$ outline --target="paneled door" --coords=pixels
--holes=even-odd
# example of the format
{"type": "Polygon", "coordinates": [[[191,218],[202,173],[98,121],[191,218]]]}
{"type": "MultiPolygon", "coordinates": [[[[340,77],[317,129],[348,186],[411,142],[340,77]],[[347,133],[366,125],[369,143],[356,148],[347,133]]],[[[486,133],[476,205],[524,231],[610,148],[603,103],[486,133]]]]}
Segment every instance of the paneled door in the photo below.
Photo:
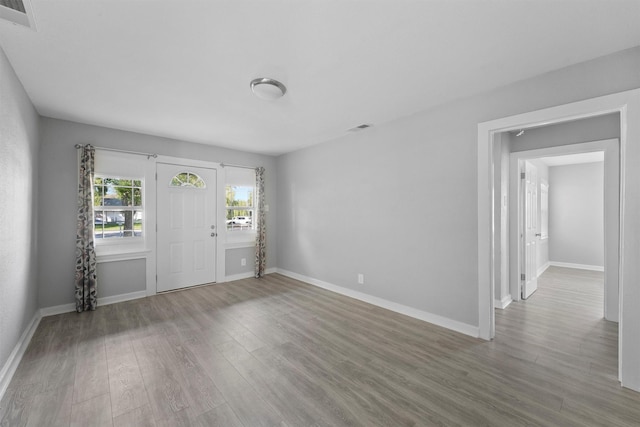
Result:
{"type": "Polygon", "coordinates": [[[524,188],[524,224],[525,228],[524,233],[524,277],[522,289],[522,298],[526,299],[537,290],[537,260],[538,220],[537,167],[526,160],[525,165],[524,188]]]}
{"type": "Polygon", "coordinates": [[[157,293],[208,283],[215,282],[216,272],[216,169],[161,163],[157,163],[157,293]]]}

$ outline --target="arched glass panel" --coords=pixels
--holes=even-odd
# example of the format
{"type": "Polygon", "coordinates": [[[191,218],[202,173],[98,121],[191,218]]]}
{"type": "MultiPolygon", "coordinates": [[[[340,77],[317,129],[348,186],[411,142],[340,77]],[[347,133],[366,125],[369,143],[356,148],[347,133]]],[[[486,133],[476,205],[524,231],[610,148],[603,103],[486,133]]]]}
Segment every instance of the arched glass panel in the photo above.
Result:
{"type": "Polygon", "coordinates": [[[194,173],[188,172],[181,172],[176,175],[171,179],[170,186],[173,187],[181,187],[202,188],[206,188],[206,183],[201,177],[194,173]]]}

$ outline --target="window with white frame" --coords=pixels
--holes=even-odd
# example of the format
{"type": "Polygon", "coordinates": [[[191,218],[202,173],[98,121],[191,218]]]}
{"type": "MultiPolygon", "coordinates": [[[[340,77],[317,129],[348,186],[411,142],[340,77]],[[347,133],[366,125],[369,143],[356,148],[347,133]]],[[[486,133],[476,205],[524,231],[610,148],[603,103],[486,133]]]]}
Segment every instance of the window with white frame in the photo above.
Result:
{"type": "Polygon", "coordinates": [[[226,183],[225,187],[226,205],[226,225],[227,231],[237,234],[244,232],[255,233],[255,209],[256,205],[255,196],[255,172],[253,169],[230,167],[226,167],[226,183]]]}
{"type": "Polygon", "coordinates": [[[96,150],[95,161],[95,170],[93,186],[94,212],[94,239],[97,255],[107,255],[136,252],[146,250],[147,240],[146,232],[147,226],[145,201],[148,197],[145,193],[145,184],[148,179],[152,179],[153,163],[143,156],[125,153],[102,150],[96,150]]]}
{"type": "Polygon", "coordinates": [[[142,203],[143,197],[143,181],[139,179],[125,178],[101,175],[96,175],[94,179],[94,226],[95,240],[108,239],[143,238],[143,216],[144,212],[142,203]]]}

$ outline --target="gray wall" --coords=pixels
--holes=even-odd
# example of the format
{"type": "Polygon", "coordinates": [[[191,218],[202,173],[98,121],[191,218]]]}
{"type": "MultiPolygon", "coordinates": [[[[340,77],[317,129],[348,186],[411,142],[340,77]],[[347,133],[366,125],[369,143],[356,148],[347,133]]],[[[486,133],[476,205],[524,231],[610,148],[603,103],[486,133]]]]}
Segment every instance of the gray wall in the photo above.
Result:
{"type": "Polygon", "coordinates": [[[604,267],[604,190],[603,186],[604,178],[604,162],[591,163],[550,167],[550,179],[549,202],[550,214],[549,223],[550,259],[554,262],[570,263],[604,267]]]}
{"type": "Polygon", "coordinates": [[[146,291],[146,264],[144,259],[136,259],[134,260],[112,262],[103,262],[98,264],[97,269],[97,275],[99,279],[100,298],[115,296],[135,292],[146,291]]]}
{"type": "Polygon", "coordinates": [[[232,251],[227,251],[225,259],[225,272],[226,276],[230,276],[254,272],[255,258],[255,248],[251,247],[249,248],[239,248],[232,251]],[[244,258],[246,261],[246,265],[242,266],[240,261],[244,258]]]}
{"type": "Polygon", "coordinates": [[[278,266],[284,269],[472,325],[478,325],[477,166],[477,124],[484,121],[640,87],[640,48],[635,48],[546,74],[386,124],[377,124],[371,129],[306,149],[278,157],[278,266]],[[365,285],[357,285],[356,273],[365,273],[365,285]]]}
{"type": "Polygon", "coordinates": [[[38,229],[37,224],[39,117],[7,59],[4,53],[0,48],[0,370],[3,368],[20,337],[38,310],[37,299],[37,267],[38,263],[37,246],[38,229]]]}
{"type": "MultiPolygon", "coordinates": [[[[267,268],[277,266],[276,233],[276,217],[278,210],[276,201],[276,174],[274,157],[248,153],[211,146],[192,143],[48,118],[41,118],[42,140],[40,155],[40,181],[39,204],[47,207],[39,219],[40,234],[39,247],[39,307],[50,307],[74,302],[73,282],[75,259],[75,227],[77,155],[73,145],[90,143],[96,146],[147,152],[185,158],[265,167],[265,181],[266,199],[270,207],[267,217],[267,268]]],[[[108,276],[100,278],[99,297],[135,292],[144,280],[144,269],[132,268],[119,262],[113,262],[100,268],[109,272],[108,276]]],[[[233,254],[236,249],[227,252],[233,254]]]]}

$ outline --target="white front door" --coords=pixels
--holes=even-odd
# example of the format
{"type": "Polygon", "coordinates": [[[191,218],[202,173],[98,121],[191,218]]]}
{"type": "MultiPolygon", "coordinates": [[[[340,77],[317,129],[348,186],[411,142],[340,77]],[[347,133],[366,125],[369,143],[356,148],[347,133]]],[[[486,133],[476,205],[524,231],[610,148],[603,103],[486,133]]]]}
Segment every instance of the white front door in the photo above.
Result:
{"type": "Polygon", "coordinates": [[[157,163],[157,293],[197,285],[215,282],[216,272],[216,169],[161,163],[157,163]]]}
{"type": "Polygon", "coordinates": [[[525,161],[524,196],[524,235],[524,277],[522,289],[522,298],[527,299],[537,288],[537,257],[538,211],[537,176],[537,168],[531,162],[525,161]]]}

